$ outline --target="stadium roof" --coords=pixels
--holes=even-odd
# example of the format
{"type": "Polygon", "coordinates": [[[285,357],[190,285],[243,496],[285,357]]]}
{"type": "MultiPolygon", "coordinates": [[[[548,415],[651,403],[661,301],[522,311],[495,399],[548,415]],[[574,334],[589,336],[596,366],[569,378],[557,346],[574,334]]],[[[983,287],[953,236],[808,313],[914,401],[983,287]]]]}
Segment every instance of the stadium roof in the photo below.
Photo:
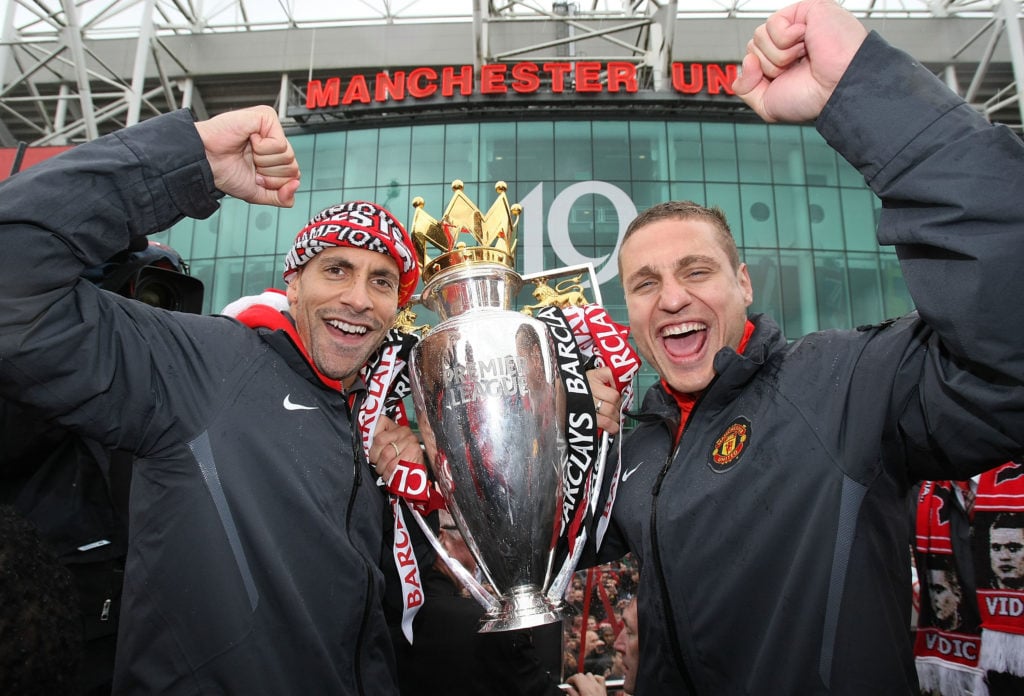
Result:
{"type": "MultiPolygon", "coordinates": [[[[690,59],[734,60],[742,54],[742,36],[769,14],[791,3],[773,0],[343,0],[0,0],[0,146],[65,144],[90,139],[118,127],[182,105],[192,106],[202,116],[255,103],[275,103],[283,117],[314,71],[368,68],[374,60],[382,68],[521,60],[528,55],[578,55],[615,55],[646,65],[673,59],[670,39],[667,48],[660,37],[676,35],[677,49],[683,40],[690,59]],[[717,49],[716,40],[729,57],[703,55],[717,49]],[[687,35],[684,30],[699,23],[701,29],[687,35]],[[593,50],[599,40],[611,48],[593,50]],[[534,35],[559,37],[538,42],[534,35]],[[360,42],[373,48],[355,51],[360,42]]],[[[964,86],[960,90],[979,110],[1019,127],[1022,118],[1017,96],[1024,81],[1024,51],[1020,38],[1021,2],[1010,0],[845,0],[844,6],[889,33],[907,36],[920,51],[908,49],[939,72],[955,62],[964,86]]]]}
{"type": "MultiPolygon", "coordinates": [[[[343,0],[337,3],[318,0],[215,0],[207,3],[156,2],[156,9],[161,18],[162,31],[251,31],[272,29],[402,22],[472,21],[476,0],[343,0]]],[[[862,17],[885,18],[908,18],[961,16],[988,17],[999,2],[991,0],[840,0],[843,6],[862,17]]],[[[115,2],[78,2],[79,21],[97,36],[132,36],[137,35],[146,2],[115,2]]],[[[647,3],[643,0],[579,0],[572,2],[529,0],[480,0],[479,4],[497,14],[522,17],[553,12],[553,6],[559,4],[572,5],[577,13],[616,15],[635,10],[647,3]]],[[[763,18],[794,0],[680,0],[672,4],[663,0],[653,4],[664,5],[675,4],[679,17],[724,18],[763,18]]],[[[48,35],[62,13],[62,3],[55,0],[3,0],[0,5],[13,4],[17,23],[22,26],[23,36],[48,35]]]]}

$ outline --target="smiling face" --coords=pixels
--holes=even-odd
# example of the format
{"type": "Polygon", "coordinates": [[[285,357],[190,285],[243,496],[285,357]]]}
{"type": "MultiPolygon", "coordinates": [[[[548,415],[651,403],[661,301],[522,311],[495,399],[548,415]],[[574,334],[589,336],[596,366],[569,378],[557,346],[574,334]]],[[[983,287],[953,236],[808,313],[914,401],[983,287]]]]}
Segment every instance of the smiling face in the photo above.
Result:
{"type": "Polygon", "coordinates": [[[331,247],[323,250],[302,267],[288,285],[287,294],[297,331],[318,370],[328,377],[341,381],[346,388],[352,385],[360,368],[382,341],[397,313],[399,274],[397,265],[391,257],[374,251],[349,247],[331,247]]]}
{"type": "Polygon", "coordinates": [[[734,267],[724,247],[720,231],[705,219],[662,218],[634,229],[621,246],[619,257],[620,276],[624,289],[630,327],[641,355],[674,390],[686,394],[697,394],[706,388],[714,376],[713,361],[715,354],[723,347],[737,348],[744,333],[747,307],[752,303],[752,287],[745,263],[734,267]]]}

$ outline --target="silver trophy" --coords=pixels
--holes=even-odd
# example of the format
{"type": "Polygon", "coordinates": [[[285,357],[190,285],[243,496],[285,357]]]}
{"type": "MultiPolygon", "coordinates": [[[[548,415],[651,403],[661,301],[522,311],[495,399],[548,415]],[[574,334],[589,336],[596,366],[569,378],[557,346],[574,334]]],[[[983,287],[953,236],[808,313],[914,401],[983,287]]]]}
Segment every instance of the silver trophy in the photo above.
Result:
{"type": "Polygon", "coordinates": [[[524,281],[514,270],[515,227],[520,209],[507,203],[504,182],[497,183],[498,198],[486,216],[464,195],[461,181],[455,181],[450,204],[440,222],[426,213],[418,197],[412,230],[426,283],[418,301],[437,314],[441,322],[428,331],[414,348],[410,362],[413,399],[431,467],[446,504],[479,565],[483,578],[476,578],[446,555],[418,514],[414,514],[444,560],[486,609],[480,632],[527,628],[563,619],[563,592],[576,562],[568,557],[555,569],[556,549],[562,530],[563,480],[566,464],[566,397],[553,342],[546,323],[511,308],[524,281]],[[441,250],[440,256],[429,258],[429,245],[441,250]],[[473,247],[458,240],[469,233],[473,247]]]}

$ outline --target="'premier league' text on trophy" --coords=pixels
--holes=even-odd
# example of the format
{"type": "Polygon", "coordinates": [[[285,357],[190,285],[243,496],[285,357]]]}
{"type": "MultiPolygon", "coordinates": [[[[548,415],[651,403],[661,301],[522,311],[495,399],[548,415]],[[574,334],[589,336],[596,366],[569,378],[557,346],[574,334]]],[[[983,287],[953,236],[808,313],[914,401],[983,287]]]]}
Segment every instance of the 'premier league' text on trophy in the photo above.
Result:
{"type": "Polygon", "coordinates": [[[585,375],[585,362],[568,321],[555,304],[544,301],[518,312],[512,308],[525,280],[514,270],[519,205],[509,206],[504,181],[496,184],[497,198],[486,215],[464,194],[462,181],[454,181],[452,197],[440,221],[427,214],[421,197],[414,200],[413,236],[425,286],[418,300],[441,319],[413,348],[410,364],[414,405],[434,476],[442,495],[483,574],[483,583],[446,555],[417,512],[415,516],[440,554],[486,609],[480,632],[525,628],[562,620],[564,605],[563,596],[596,512],[590,492],[598,487],[608,440],[602,441],[585,375]]]}

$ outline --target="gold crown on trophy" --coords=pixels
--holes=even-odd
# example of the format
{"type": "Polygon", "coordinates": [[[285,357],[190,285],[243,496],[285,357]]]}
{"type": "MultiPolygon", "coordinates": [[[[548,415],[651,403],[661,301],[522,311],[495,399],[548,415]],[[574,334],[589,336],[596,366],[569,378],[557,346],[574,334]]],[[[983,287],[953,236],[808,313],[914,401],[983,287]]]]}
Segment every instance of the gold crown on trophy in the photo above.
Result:
{"type": "Polygon", "coordinates": [[[440,271],[458,266],[486,263],[498,263],[514,270],[517,226],[522,207],[518,204],[510,205],[506,196],[507,184],[503,181],[496,182],[495,189],[498,196],[486,214],[482,213],[464,192],[464,183],[456,179],[451,186],[453,194],[442,218],[438,221],[425,211],[423,197],[416,196],[412,202],[415,211],[412,223],[412,236],[421,270],[423,283],[427,282],[440,271]],[[437,254],[432,258],[427,251],[437,254]]]}

